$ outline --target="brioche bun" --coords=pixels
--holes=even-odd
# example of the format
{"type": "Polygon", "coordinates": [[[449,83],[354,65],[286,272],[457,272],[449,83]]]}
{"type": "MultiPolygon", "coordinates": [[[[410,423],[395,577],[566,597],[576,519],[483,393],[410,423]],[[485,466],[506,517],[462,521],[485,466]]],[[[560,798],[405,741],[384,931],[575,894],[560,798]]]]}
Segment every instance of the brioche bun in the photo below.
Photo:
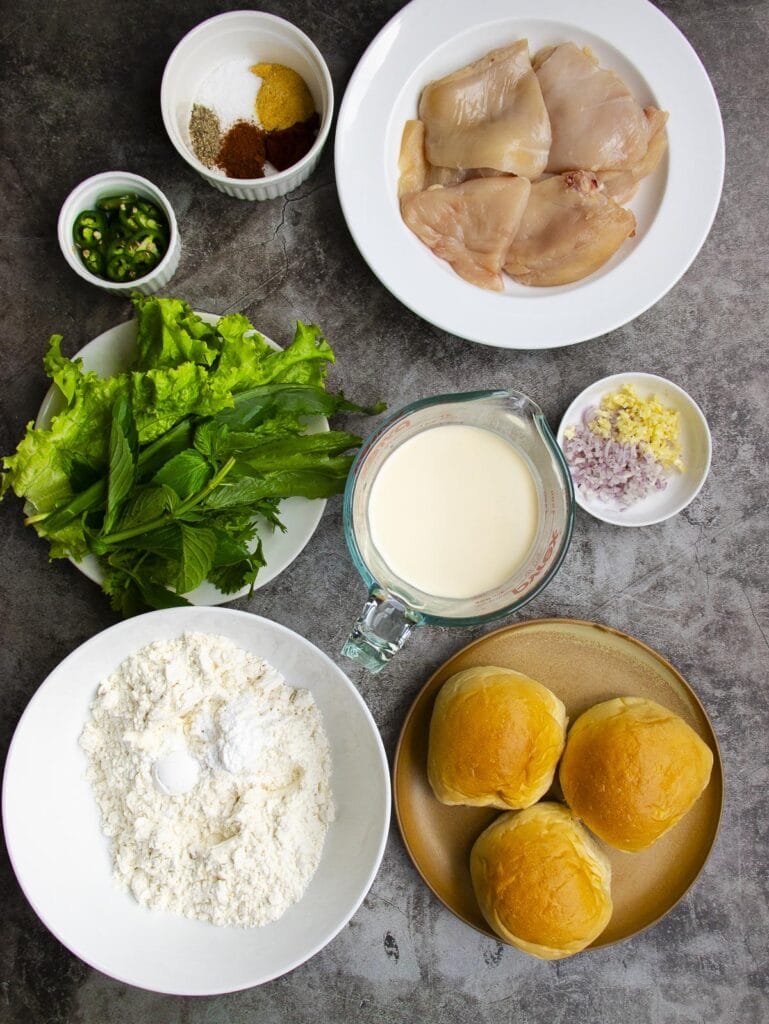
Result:
{"type": "Polygon", "coordinates": [[[428,753],[428,777],[436,798],[443,803],[518,809],[534,804],[550,788],[565,741],[566,717],[564,705],[549,689],[519,672],[497,667],[476,667],[456,673],[440,689],[434,705],[430,727],[428,753]]]}
{"type": "Polygon", "coordinates": [[[607,843],[623,851],[636,852],[651,845],[678,822],[690,809],[708,784],[713,763],[713,752],[680,717],[653,701],[635,697],[623,697],[597,704],[577,718],[570,730],[560,769],[560,783],[567,803],[592,831],[607,843]]]}
{"type": "Polygon", "coordinates": [[[568,809],[560,804],[543,802],[518,813],[503,813],[479,837],[471,850],[470,865],[473,887],[484,918],[499,937],[527,953],[543,959],[558,959],[577,953],[592,943],[608,925],[612,911],[610,866],[606,857],[568,809]]]}

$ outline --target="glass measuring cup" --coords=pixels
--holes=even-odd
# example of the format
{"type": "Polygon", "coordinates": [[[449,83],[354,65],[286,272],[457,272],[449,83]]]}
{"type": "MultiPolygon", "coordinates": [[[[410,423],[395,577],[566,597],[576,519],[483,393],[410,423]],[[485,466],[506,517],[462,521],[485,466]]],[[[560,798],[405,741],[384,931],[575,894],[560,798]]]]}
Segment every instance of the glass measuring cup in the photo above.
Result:
{"type": "Polygon", "coordinates": [[[545,587],[561,564],[571,537],[574,514],[574,495],[571,477],[563,456],[540,408],[527,396],[510,388],[439,396],[412,403],[394,414],[364,443],[350,471],[344,497],[344,526],[346,539],[354,564],[369,589],[369,598],[341,653],[364,664],[369,671],[380,672],[405,642],[414,627],[420,625],[467,626],[481,624],[509,614],[522,607],[545,587]],[[373,542],[369,520],[369,501],[374,481],[385,460],[404,442],[428,429],[449,424],[479,427],[497,434],[513,446],[531,472],[538,496],[538,519],[535,536],[526,556],[507,580],[495,589],[466,598],[450,598],[429,594],[398,577],[385,561],[373,542]]]}

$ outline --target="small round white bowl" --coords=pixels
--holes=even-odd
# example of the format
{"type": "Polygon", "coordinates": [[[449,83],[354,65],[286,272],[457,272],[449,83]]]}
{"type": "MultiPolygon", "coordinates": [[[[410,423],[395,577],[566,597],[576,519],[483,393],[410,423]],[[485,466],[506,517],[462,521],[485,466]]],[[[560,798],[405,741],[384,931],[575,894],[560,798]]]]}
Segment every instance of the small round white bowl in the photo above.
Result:
{"type": "Polygon", "coordinates": [[[97,174],[83,181],[73,189],[62,206],[58,221],[58,238],[61,250],[69,266],[84,280],[106,291],[119,295],[127,295],[135,291],[148,295],[166,287],[176,271],[181,253],[181,244],[175,215],[172,206],[163,192],[146,178],[129,172],[113,171],[97,174]],[[146,275],[133,281],[125,283],[110,282],[93,274],[83,264],[73,238],[73,229],[76,218],[82,211],[94,208],[98,199],[105,196],[131,192],[156,204],[166,216],[169,226],[169,245],[166,253],[160,262],[146,275]]]}
{"type": "Polygon", "coordinates": [[[598,407],[605,396],[617,391],[625,384],[631,384],[642,398],[654,396],[665,406],[675,409],[679,414],[682,457],[685,468],[683,472],[671,471],[666,488],[653,493],[624,509],[584,494],[575,483],[574,490],[577,504],[597,519],[614,525],[638,527],[659,523],[677,514],[693,500],[701,489],[709,472],[712,451],[711,434],[702,410],[686,391],[667,379],[650,373],[630,372],[612,375],[595,382],[578,395],[566,411],[558,428],[557,440],[562,449],[565,429],[581,424],[584,412],[591,407],[598,407]]]}
{"type": "Polygon", "coordinates": [[[221,14],[202,22],[180,40],[167,62],[161,85],[161,111],[165,127],[171,141],[183,159],[208,183],[225,194],[245,200],[267,200],[286,194],[301,185],[316,168],[331,125],[334,106],[332,81],[325,60],[313,42],[298,28],[284,19],[264,12],[243,10],[221,14]],[[193,153],[188,127],[192,106],[201,83],[208,74],[225,61],[242,59],[254,62],[280,63],[295,70],[306,82],[321,119],[318,135],[311,149],[300,161],[283,171],[259,179],[235,179],[205,166],[193,153]]]}

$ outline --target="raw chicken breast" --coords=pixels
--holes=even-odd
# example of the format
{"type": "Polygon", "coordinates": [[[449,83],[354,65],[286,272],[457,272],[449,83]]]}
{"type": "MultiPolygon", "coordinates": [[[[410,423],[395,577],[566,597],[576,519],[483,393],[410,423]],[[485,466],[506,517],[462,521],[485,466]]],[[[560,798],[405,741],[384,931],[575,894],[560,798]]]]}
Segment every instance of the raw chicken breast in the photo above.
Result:
{"type": "Polygon", "coordinates": [[[551,122],[552,140],[546,171],[557,173],[572,170],[631,170],[643,160],[656,125],[657,108],[642,109],[619,76],[613,71],[600,68],[596,57],[588,49],[581,49],[571,42],[547,48],[535,55],[534,66],[551,122]]]}
{"type": "Polygon", "coordinates": [[[524,215],[504,262],[504,270],[520,283],[537,286],[562,285],[582,279],[602,266],[617,250],[626,238],[635,233],[636,224],[634,215],[603,194],[596,174],[578,170],[546,179],[532,186],[524,215]]]}
{"type": "Polygon", "coordinates": [[[518,229],[531,191],[528,179],[513,177],[486,177],[445,188],[439,186],[420,193],[407,195],[401,201],[402,216],[409,228],[438,256],[448,261],[457,273],[470,283],[501,292],[504,286],[500,268],[518,229]]]}
{"type": "Polygon", "coordinates": [[[426,127],[426,152],[429,163],[441,168],[489,168],[534,179],[544,171],[551,142],[550,124],[539,84],[531,66],[527,40],[521,40],[511,45],[491,52],[479,60],[425,86],[420,100],[419,115],[426,127]]]}
{"type": "Polygon", "coordinates": [[[427,186],[427,174],[428,168],[424,148],[424,142],[425,130],[423,122],[419,120],[409,120],[405,123],[402,135],[398,165],[399,171],[398,194],[399,198],[409,193],[423,191],[427,186]]]}
{"type": "Polygon", "coordinates": [[[667,133],[665,127],[668,117],[667,113],[648,107],[645,112],[649,118],[652,133],[645,156],[635,167],[627,171],[602,171],[597,173],[597,177],[604,193],[621,205],[630,201],[636,193],[639,182],[655,170],[667,149],[667,133]]]}
{"type": "Polygon", "coordinates": [[[473,178],[495,176],[500,176],[501,172],[495,169],[485,168],[455,168],[437,167],[428,163],[425,153],[425,126],[421,120],[408,120],[404,126],[398,163],[399,171],[398,194],[399,198],[410,193],[424,190],[435,185],[448,186],[458,184],[473,178]]]}

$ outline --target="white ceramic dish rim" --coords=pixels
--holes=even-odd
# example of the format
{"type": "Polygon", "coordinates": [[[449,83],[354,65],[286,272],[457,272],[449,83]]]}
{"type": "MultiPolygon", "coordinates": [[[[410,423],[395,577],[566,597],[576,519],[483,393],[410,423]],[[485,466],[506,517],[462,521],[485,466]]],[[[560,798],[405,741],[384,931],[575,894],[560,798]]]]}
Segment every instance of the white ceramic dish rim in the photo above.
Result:
{"type": "Polygon", "coordinates": [[[169,57],[165,67],[161,84],[161,112],[168,137],[181,157],[195,170],[208,179],[229,185],[258,186],[265,183],[278,184],[290,178],[309,164],[322,148],[329,134],[334,112],[334,98],[333,85],[328,67],[319,49],[305,33],[291,22],[276,15],[260,11],[237,10],[215,15],[196,25],[179,41],[169,57]],[[165,99],[168,88],[167,82],[173,69],[173,62],[179,59],[185,45],[203,33],[211,24],[247,14],[253,14],[298,36],[316,60],[326,87],[328,100],[317,136],[312,146],[302,159],[289,167],[266,178],[254,178],[248,179],[232,178],[202,163],[178,138],[176,131],[171,129],[170,121],[166,114],[167,106],[165,99]]]}
{"type": "MultiPolygon", "coordinates": [[[[684,275],[707,237],[719,204],[724,174],[724,136],[717,99],[700,59],[677,27],[647,0],[627,0],[615,5],[589,0],[577,6],[563,0],[489,0],[470,6],[463,0],[444,0],[439,19],[431,0],[413,0],[386,24],[361,58],[342,101],[337,125],[335,163],[341,207],[356,245],[381,283],[413,312],[439,328],[472,341],[512,349],[547,349],[577,343],[608,333],[635,318],[659,300],[684,275]],[[391,111],[417,72],[420,85],[431,78],[430,59],[439,52],[442,74],[468,56],[465,51],[452,65],[446,56],[448,43],[493,28],[500,44],[532,23],[574,26],[577,43],[580,32],[616,51],[631,64],[670,115],[667,184],[654,217],[631,251],[617,254],[603,270],[574,285],[557,288],[523,288],[511,294],[487,292],[464,282],[408,232],[399,216],[395,191],[395,153],[385,151],[393,129],[391,111]]],[[[655,175],[641,186],[651,187],[655,175]]],[[[532,37],[532,49],[542,42],[532,37]]]]}
{"type": "MultiPolygon", "coordinates": [[[[174,608],[149,612],[109,627],[85,641],[61,661],[39,686],[28,703],[14,731],[7,755],[2,782],[2,820],[9,860],[20,887],[35,913],[59,942],[88,965],[122,983],[169,995],[195,996],[220,995],[260,985],[290,972],[313,957],[339,934],[360,907],[376,877],[385,851],[391,818],[391,787],[389,766],[381,735],[371,712],[362,696],[343,671],[326,654],[304,637],[280,623],[245,611],[221,608],[174,608]],[[89,648],[106,635],[112,635],[137,621],[160,617],[181,619],[191,612],[196,616],[202,613],[238,617],[255,621],[311,648],[315,655],[327,663],[353,698],[370,730],[378,753],[378,768],[383,797],[383,816],[375,855],[361,891],[324,939],[277,972],[247,982],[237,987],[211,987],[191,992],[181,992],[168,989],[148,988],[113,970],[107,970],[97,956],[87,955],[70,945],[60,931],[51,927],[37,902],[31,894],[15,854],[14,843],[7,830],[8,791],[17,747],[23,740],[23,725],[29,713],[45,700],[46,694],[56,683],[56,677],[73,661],[87,653],[89,648]]],[[[91,692],[95,692],[95,682],[91,692]]]]}
{"type": "Polygon", "coordinates": [[[57,236],[62,253],[69,266],[84,280],[108,291],[125,292],[127,288],[138,288],[163,275],[174,256],[178,241],[178,226],[173,207],[163,191],[147,178],[128,171],[108,171],[97,173],[82,181],[71,190],[61,207],[57,224],[57,236]],[[158,197],[169,224],[169,237],[167,250],[160,262],[142,277],[129,282],[112,282],[89,272],[71,250],[73,224],[78,215],[89,207],[84,205],[76,211],[74,201],[78,195],[98,186],[103,186],[105,191],[110,188],[110,182],[129,180],[153,198],[158,197]],[[74,209],[74,217],[69,216],[74,209]]]}
{"type": "MultiPolygon", "coordinates": [[[[327,503],[326,499],[290,499],[285,499],[281,506],[285,510],[286,502],[300,502],[305,513],[314,510],[312,515],[307,514],[303,536],[288,557],[286,564],[273,572],[269,561],[261,570],[254,585],[254,593],[265,586],[287,569],[301,553],[312,538],[320,522],[327,503]]],[[[82,347],[72,358],[83,359],[84,369],[89,371],[91,359],[103,354],[106,346],[120,344],[116,340],[120,332],[125,331],[136,322],[135,318],[106,330],[82,347]]],[[[184,596],[194,604],[211,606],[233,602],[247,595],[251,588],[246,586],[231,594],[225,594],[208,583],[204,583],[194,591],[184,596]]],[[[36,417],[36,425],[47,426],[51,415],[51,406],[60,399],[56,386],[52,384],[44,397],[36,417]]],[[[80,562],[70,558],[70,562],[91,581],[100,585],[104,577],[95,558],[88,556],[80,562]]],[[[327,417],[313,417],[313,423],[318,432],[326,432],[330,429],[327,417]]],[[[201,311],[195,311],[206,323],[215,324],[220,319],[219,315],[201,311]]],[[[266,342],[277,352],[281,347],[266,335],[262,334],[266,342]]],[[[268,533],[262,539],[268,553],[272,536],[268,533]]],[[[285,537],[292,527],[288,526],[285,537]]]]}
{"type": "Polygon", "coordinates": [[[579,422],[588,396],[599,401],[601,396],[616,390],[625,383],[635,384],[641,382],[651,388],[663,386],[673,392],[692,414],[692,422],[697,424],[705,444],[705,458],[702,471],[693,489],[688,490],[686,497],[673,505],[662,515],[651,516],[637,521],[629,521],[618,511],[613,513],[607,505],[593,501],[584,495],[575,483],[574,488],[576,502],[582,509],[600,521],[613,525],[633,528],[655,525],[673,517],[679,513],[693,501],[702,489],[709,473],[712,457],[712,439],[707,420],[700,406],[681,386],[660,375],[638,371],[629,371],[611,375],[594,382],[577,395],[565,412],[558,427],[556,438],[559,445],[563,449],[564,431],[579,422]]]}

